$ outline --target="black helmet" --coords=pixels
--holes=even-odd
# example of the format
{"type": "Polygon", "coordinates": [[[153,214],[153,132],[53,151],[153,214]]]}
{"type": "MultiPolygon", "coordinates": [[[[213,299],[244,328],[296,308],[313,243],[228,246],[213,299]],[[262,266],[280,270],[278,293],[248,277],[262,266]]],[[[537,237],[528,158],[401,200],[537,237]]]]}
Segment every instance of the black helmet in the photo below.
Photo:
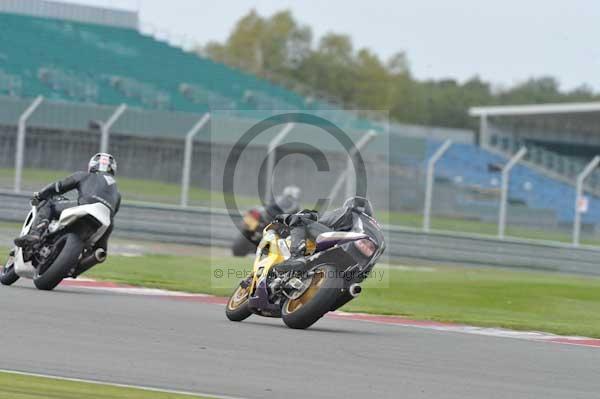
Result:
{"type": "Polygon", "coordinates": [[[354,196],[356,197],[351,197],[346,200],[342,206],[346,209],[351,209],[365,214],[373,218],[373,209],[371,204],[369,200],[363,197],[354,196]]]}
{"type": "Polygon", "coordinates": [[[88,167],[88,172],[92,173],[101,172],[108,173],[115,177],[117,169],[117,163],[113,156],[109,154],[105,153],[98,153],[91,158],[88,167]]]}

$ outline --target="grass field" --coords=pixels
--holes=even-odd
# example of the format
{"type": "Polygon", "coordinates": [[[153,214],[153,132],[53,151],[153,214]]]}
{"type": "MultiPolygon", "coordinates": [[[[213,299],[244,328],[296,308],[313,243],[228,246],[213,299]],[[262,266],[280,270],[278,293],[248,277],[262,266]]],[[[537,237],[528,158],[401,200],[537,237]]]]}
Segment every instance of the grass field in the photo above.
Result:
{"type": "MultiPolygon", "coordinates": [[[[441,231],[452,231],[479,234],[493,236],[497,236],[498,232],[498,227],[496,223],[487,223],[475,220],[460,219],[440,216],[436,216],[431,218],[431,229],[441,231]]],[[[554,230],[530,228],[519,226],[512,226],[508,225],[505,232],[506,236],[539,240],[563,242],[572,242],[572,237],[569,232],[554,230]]],[[[423,218],[422,214],[405,213],[390,213],[383,215],[379,218],[383,223],[407,227],[422,228],[423,218]]],[[[600,239],[594,238],[588,238],[585,233],[582,233],[582,243],[588,245],[600,245],[600,239]]]]}
{"type": "Polygon", "coordinates": [[[1,222],[0,220],[0,229],[8,230],[10,231],[14,231],[14,234],[18,234],[20,231],[22,227],[22,225],[18,223],[6,222],[1,222]]]}
{"type": "Polygon", "coordinates": [[[175,399],[194,398],[207,399],[209,398],[197,396],[172,394],[139,389],[116,387],[116,386],[59,380],[50,378],[20,375],[10,373],[0,372],[0,399],[79,399],[83,398],[112,399],[116,398],[123,399],[175,399]]]}
{"type": "MultiPolygon", "coordinates": [[[[119,177],[118,182],[120,190],[126,200],[158,202],[169,204],[179,204],[181,189],[180,185],[147,180],[133,179],[119,177]]],[[[35,169],[24,169],[23,174],[24,188],[33,191],[44,186],[49,183],[65,177],[67,172],[63,171],[59,171],[35,169]]],[[[189,193],[189,200],[191,205],[201,205],[210,206],[212,193],[207,190],[191,187],[189,193]]],[[[14,169],[0,169],[0,181],[7,188],[11,187],[14,176],[14,169]]],[[[243,198],[237,201],[244,202],[243,198]]]]}
{"type": "MultiPolygon", "coordinates": [[[[179,204],[181,188],[179,184],[119,177],[119,187],[125,200],[157,202],[169,204],[179,204]]],[[[472,220],[435,216],[430,223],[433,230],[455,231],[495,236],[497,232],[497,225],[493,223],[488,223],[472,220]]],[[[553,241],[570,242],[572,237],[566,232],[545,230],[508,225],[506,235],[516,237],[553,241]]],[[[65,171],[58,171],[35,169],[24,169],[23,180],[27,188],[32,191],[65,176],[65,171]]],[[[417,228],[422,226],[422,214],[394,212],[380,212],[378,218],[382,223],[417,228]]],[[[208,190],[192,187],[189,192],[191,205],[224,207],[222,195],[216,195],[208,190]]],[[[14,176],[14,169],[0,169],[0,186],[11,188],[14,176]]],[[[259,202],[257,198],[236,196],[236,200],[241,207],[255,207],[259,202]]],[[[593,238],[588,239],[584,233],[582,243],[590,245],[600,245],[600,239],[593,238]]]]}
{"type": "MultiPolygon", "coordinates": [[[[344,308],[345,311],[382,314],[401,315],[413,318],[464,323],[472,325],[502,327],[525,330],[537,330],[564,334],[600,337],[600,279],[596,278],[544,273],[519,272],[507,270],[439,267],[435,268],[414,268],[382,267],[381,271],[388,273],[383,284],[366,284],[363,294],[344,308]]],[[[214,268],[249,269],[251,259],[158,256],[129,257],[114,256],[107,263],[92,270],[88,275],[95,278],[135,285],[228,296],[240,278],[235,277],[219,279],[211,278],[214,268]]]]}

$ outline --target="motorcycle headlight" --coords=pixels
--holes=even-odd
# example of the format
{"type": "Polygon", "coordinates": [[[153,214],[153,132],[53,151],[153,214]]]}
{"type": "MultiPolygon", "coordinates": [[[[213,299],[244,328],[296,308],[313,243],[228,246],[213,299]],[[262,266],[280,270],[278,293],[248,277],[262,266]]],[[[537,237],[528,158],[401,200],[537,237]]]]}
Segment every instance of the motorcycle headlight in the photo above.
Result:
{"type": "Polygon", "coordinates": [[[354,245],[363,255],[367,257],[371,257],[375,252],[377,248],[376,246],[371,240],[367,239],[360,239],[362,240],[354,241],[354,245]]]}

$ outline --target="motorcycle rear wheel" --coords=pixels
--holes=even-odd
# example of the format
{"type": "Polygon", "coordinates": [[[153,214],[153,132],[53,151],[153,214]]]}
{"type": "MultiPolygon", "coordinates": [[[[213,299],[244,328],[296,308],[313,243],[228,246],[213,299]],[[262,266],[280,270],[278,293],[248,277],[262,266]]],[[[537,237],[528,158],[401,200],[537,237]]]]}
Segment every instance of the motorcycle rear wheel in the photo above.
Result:
{"type": "Polygon", "coordinates": [[[58,249],[60,252],[52,264],[40,275],[38,270],[34,277],[34,283],[37,288],[41,290],[52,290],[67,276],[70,269],[77,266],[79,258],[83,250],[83,243],[76,234],[70,233],[59,239],[58,245],[63,247],[58,249]]]}
{"type": "Polygon", "coordinates": [[[14,255],[12,252],[6,263],[2,268],[0,275],[0,282],[2,285],[9,286],[13,284],[21,278],[16,274],[14,268],[14,255]]]}
{"type": "Polygon", "coordinates": [[[243,288],[241,283],[232,294],[226,306],[226,314],[227,318],[231,321],[239,322],[244,320],[253,314],[250,310],[248,301],[250,292],[248,288],[243,288]]]}
{"type": "Polygon", "coordinates": [[[327,313],[332,307],[339,297],[342,285],[342,281],[337,275],[336,268],[331,265],[321,265],[316,268],[309,287],[296,299],[287,298],[282,307],[282,319],[287,326],[294,329],[306,329],[312,325],[327,313]]]}

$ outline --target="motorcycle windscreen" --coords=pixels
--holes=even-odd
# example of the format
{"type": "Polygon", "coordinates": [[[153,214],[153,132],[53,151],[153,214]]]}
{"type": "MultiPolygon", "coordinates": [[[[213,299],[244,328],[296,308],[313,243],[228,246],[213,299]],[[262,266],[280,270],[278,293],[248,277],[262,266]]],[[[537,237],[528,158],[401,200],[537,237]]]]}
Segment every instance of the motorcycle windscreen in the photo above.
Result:
{"type": "Polygon", "coordinates": [[[376,220],[364,215],[362,215],[357,218],[357,221],[360,226],[360,231],[361,231],[375,241],[376,244],[380,247],[385,246],[385,238],[383,233],[382,228],[376,220]]]}

